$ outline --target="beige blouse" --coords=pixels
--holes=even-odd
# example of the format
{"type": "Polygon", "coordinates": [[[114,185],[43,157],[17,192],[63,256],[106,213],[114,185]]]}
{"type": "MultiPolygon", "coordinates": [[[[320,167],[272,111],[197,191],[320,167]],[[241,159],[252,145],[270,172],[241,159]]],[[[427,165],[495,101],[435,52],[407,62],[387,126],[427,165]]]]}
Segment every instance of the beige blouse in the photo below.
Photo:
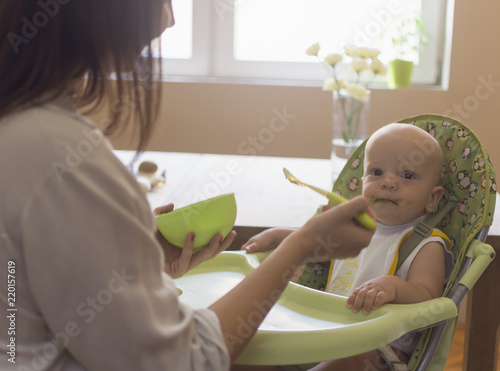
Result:
{"type": "Polygon", "coordinates": [[[95,126],[76,113],[67,97],[63,96],[53,102],[8,116],[0,121],[0,278],[0,308],[2,320],[0,330],[0,370],[118,370],[122,371],[167,370],[229,370],[229,357],[216,315],[211,310],[194,310],[180,303],[173,280],[163,272],[163,252],[154,237],[154,220],[148,203],[131,174],[112,153],[109,143],[95,126]],[[7,277],[10,270],[15,278],[15,301],[8,293],[7,277]],[[6,314],[12,315],[6,322],[6,314]]]}

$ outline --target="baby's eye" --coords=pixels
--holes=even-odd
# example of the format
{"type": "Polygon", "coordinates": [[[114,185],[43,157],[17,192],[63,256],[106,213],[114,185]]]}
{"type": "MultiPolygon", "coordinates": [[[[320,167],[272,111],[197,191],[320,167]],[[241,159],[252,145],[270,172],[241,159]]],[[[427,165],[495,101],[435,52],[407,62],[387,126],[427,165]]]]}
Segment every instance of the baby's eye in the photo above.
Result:
{"type": "Polygon", "coordinates": [[[371,174],[377,176],[381,176],[383,173],[381,169],[373,169],[371,172],[371,174]]]}
{"type": "Polygon", "coordinates": [[[404,172],[402,175],[403,178],[408,180],[415,179],[415,178],[414,174],[413,174],[409,172],[404,172]]]}

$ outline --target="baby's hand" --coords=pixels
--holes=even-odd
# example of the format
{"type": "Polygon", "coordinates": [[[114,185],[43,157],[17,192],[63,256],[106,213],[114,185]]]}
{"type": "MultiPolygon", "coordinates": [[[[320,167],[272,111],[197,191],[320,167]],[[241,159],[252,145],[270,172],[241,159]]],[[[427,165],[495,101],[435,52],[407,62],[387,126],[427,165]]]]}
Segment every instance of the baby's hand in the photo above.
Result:
{"type": "Polygon", "coordinates": [[[253,253],[267,251],[276,247],[274,240],[273,229],[268,229],[252,237],[243,245],[242,244],[241,250],[245,250],[249,253],[253,253]]]}
{"type": "Polygon", "coordinates": [[[359,312],[361,309],[364,314],[369,314],[371,310],[377,309],[384,304],[394,301],[396,298],[396,283],[400,278],[393,276],[382,276],[368,281],[356,288],[348,298],[345,306],[350,309],[355,313],[359,312]]]}
{"type": "Polygon", "coordinates": [[[242,244],[241,250],[244,250],[249,253],[264,252],[276,248],[281,242],[288,234],[292,233],[292,230],[283,229],[277,228],[271,228],[273,229],[268,229],[256,235],[251,238],[243,245],[242,244]]]}

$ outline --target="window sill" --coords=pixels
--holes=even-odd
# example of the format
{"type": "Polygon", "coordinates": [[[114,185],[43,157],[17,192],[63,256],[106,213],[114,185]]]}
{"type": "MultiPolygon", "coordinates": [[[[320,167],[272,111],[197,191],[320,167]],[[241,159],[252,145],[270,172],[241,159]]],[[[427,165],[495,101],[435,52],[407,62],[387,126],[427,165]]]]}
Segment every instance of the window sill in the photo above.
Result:
{"type": "MultiPolygon", "coordinates": [[[[253,79],[245,78],[223,77],[184,76],[162,76],[162,82],[173,83],[188,83],[211,84],[241,85],[274,86],[307,87],[322,88],[322,81],[302,80],[268,79],[253,79]]],[[[370,84],[370,90],[387,90],[385,91],[395,90],[399,91],[404,90],[447,91],[442,85],[421,84],[416,84],[412,86],[393,89],[388,88],[387,84],[370,84]]]]}

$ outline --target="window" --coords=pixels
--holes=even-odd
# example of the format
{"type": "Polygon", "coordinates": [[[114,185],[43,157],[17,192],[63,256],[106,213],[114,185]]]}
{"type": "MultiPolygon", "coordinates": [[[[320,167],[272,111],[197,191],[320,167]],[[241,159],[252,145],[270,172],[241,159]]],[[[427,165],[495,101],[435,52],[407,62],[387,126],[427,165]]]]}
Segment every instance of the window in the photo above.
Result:
{"type": "Polygon", "coordinates": [[[446,1],[423,0],[209,0],[173,0],[176,27],[166,31],[161,39],[165,74],[169,75],[321,81],[327,76],[317,60],[304,54],[305,49],[318,40],[324,50],[337,51],[345,44],[376,47],[382,50],[381,59],[387,63],[391,58],[391,46],[387,33],[391,22],[419,11],[427,26],[428,44],[416,54],[417,63],[413,81],[418,84],[440,84],[445,46],[446,1]],[[169,54],[173,49],[177,54],[169,54]]]}

